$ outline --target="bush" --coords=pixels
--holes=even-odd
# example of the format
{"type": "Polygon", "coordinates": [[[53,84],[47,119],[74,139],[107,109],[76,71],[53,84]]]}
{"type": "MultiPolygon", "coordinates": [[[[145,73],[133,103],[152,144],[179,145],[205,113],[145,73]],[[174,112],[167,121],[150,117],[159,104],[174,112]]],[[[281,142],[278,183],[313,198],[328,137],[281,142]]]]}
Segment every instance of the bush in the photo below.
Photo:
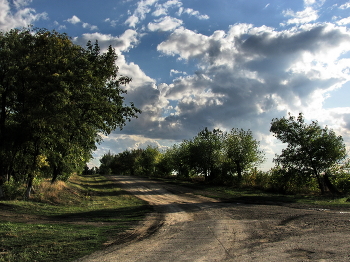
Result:
{"type": "Polygon", "coordinates": [[[350,173],[348,172],[342,172],[335,175],[334,175],[332,180],[334,183],[334,184],[338,190],[345,194],[350,194],[350,173]]]}
{"type": "Polygon", "coordinates": [[[10,181],[5,182],[2,187],[3,189],[4,195],[6,200],[12,200],[20,198],[24,196],[25,189],[25,185],[23,183],[17,182],[13,179],[11,177],[10,181]]]}
{"type": "Polygon", "coordinates": [[[269,188],[270,179],[270,175],[269,172],[267,172],[259,171],[255,168],[248,173],[243,174],[242,179],[242,183],[241,185],[245,187],[250,187],[265,190],[269,188]]]}
{"type": "Polygon", "coordinates": [[[308,193],[312,191],[317,190],[317,184],[315,180],[312,176],[299,172],[296,170],[287,170],[279,168],[273,168],[270,172],[270,190],[280,193],[286,194],[291,193],[293,194],[298,193],[308,193]]]}

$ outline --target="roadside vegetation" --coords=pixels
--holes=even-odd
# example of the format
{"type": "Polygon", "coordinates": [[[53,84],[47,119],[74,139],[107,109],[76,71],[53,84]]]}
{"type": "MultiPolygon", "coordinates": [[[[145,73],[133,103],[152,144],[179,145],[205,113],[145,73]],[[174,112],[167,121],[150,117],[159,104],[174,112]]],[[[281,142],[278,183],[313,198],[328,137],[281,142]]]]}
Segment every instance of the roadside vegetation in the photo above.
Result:
{"type": "Polygon", "coordinates": [[[268,171],[264,172],[258,169],[260,163],[264,162],[264,152],[259,149],[259,142],[253,136],[252,132],[234,128],[229,132],[224,132],[218,129],[210,131],[206,128],[200,132],[192,139],[186,140],[163,151],[156,147],[149,146],[145,149],[128,150],[114,155],[110,153],[106,154],[101,158],[99,172],[103,174],[115,174],[145,176],[156,178],[172,178],[185,181],[202,181],[205,186],[226,186],[232,190],[243,189],[281,194],[318,195],[329,196],[344,199],[350,194],[350,166],[343,138],[327,127],[322,128],[316,120],[309,124],[305,123],[303,115],[300,113],[298,117],[291,116],[272,120],[270,131],[287,146],[274,160],[275,166],[268,171]]]}
{"type": "Polygon", "coordinates": [[[299,207],[318,208],[322,209],[327,208],[350,208],[350,199],[349,195],[338,196],[334,196],[330,194],[320,195],[316,189],[313,193],[311,191],[295,193],[280,193],[273,191],[244,185],[243,183],[241,187],[236,187],[225,185],[214,185],[206,183],[203,181],[193,180],[189,181],[181,180],[171,177],[169,178],[153,178],[166,183],[180,185],[189,189],[194,194],[218,199],[225,202],[244,204],[260,204],[289,205],[299,207]]]}
{"type": "MultiPolygon", "coordinates": [[[[83,176],[74,175],[69,181],[52,184],[48,181],[44,180],[37,184],[31,201],[18,200],[0,201],[0,261],[71,261],[119,241],[122,233],[133,227],[151,211],[150,207],[143,201],[122,191],[113,181],[99,175],[92,174],[83,176]]],[[[24,198],[21,193],[18,198],[24,198]]],[[[21,189],[25,191],[25,186],[21,189]]]]}

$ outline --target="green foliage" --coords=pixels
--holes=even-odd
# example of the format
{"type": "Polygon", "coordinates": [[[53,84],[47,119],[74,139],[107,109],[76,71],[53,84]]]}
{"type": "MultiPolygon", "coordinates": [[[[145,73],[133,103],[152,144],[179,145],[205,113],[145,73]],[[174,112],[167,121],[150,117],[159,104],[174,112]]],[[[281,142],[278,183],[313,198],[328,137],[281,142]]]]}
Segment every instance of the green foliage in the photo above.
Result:
{"type": "Polygon", "coordinates": [[[287,118],[273,119],[271,125],[270,131],[274,133],[274,136],[283,142],[288,144],[287,148],[283,149],[281,155],[277,156],[275,160],[278,166],[282,167],[286,172],[285,176],[296,174],[301,174],[301,177],[307,178],[313,176],[317,179],[321,192],[324,193],[324,187],[325,183],[333,193],[337,192],[331,184],[327,174],[331,168],[341,163],[346,158],[346,150],[345,145],[341,136],[337,136],[334,131],[327,128],[321,128],[316,120],[310,124],[306,124],[301,112],[297,118],[291,115],[287,118]]]}
{"type": "Polygon", "coordinates": [[[25,190],[25,186],[24,188],[23,183],[21,183],[12,178],[10,178],[10,180],[5,182],[2,187],[4,191],[4,195],[6,195],[6,198],[11,200],[23,197],[25,190]]]}
{"type": "Polygon", "coordinates": [[[334,183],[337,188],[342,192],[346,194],[350,194],[350,172],[348,171],[344,171],[339,173],[335,175],[334,174],[333,181],[334,183]]]}
{"type": "Polygon", "coordinates": [[[190,151],[190,145],[191,145],[190,141],[184,141],[178,145],[174,145],[170,148],[166,150],[164,154],[169,164],[169,168],[171,169],[171,173],[176,174],[176,176],[183,179],[187,179],[190,177],[191,173],[191,165],[190,158],[191,160],[190,151]]]}
{"type": "Polygon", "coordinates": [[[99,169],[99,173],[105,175],[110,175],[112,172],[111,166],[114,160],[114,156],[109,152],[107,154],[103,155],[100,161],[101,164],[99,169]]]}
{"type": "Polygon", "coordinates": [[[271,177],[269,172],[258,171],[256,168],[250,170],[250,172],[246,172],[244,173],[242,178],[241,185],[243,187],[255,188],[265,190],[269,189],[271,177]]]}
{"type": "Polygon", "coordinates": [[[146,149],[140,149],[129,151],[127,150],[121,153],[115,155],[110,153],[103,155],[100,160],[101,164],[99,170],[99,174],[115,174],[130,175],[147,176],[154,177],[159,176],[162,172],[166,172],[167,168],[167,163],[165,162],[161,153],[157,147],[148,146],[146,149]]]}
{"type": "Polygon", "coordinates": [[[128,106],[124,105],[124,96],[126,91],[121,88],[132,80],[126,76],[118,77],[117,56],[112,47],[108,48],[107,52],[101,53],[97,42],[93,44],[88,42],[86,48],[74,44],[67,35],[44,29],[33,30],[29,28],[20,30],[15,29],[8,32],[0,32],[0,186],[12,177],[18,182],[27,183],[27,198],[30,194],[33,179],[39,174],[52,178],[52,183],[57,179],[65,178],[74,172],[81,172],[96,146],[101,140],[100,134],[109,134],[112,130],[122,127],[140,112],[132,103],[128,106]],[[37,157],[42,157],[46,159],[48,165],[43,167],[37,157]]]}
{"type": "Polygon", "coordinates": [[[158,148],[157,147],[147,146],[147,148],[143,150],[142,151],[141,156],[137,159],[137,163],[140,168],[139,171],[141,176],[157,176],[158,172],[157,171],[157,166],[161,158],[161,154],[158,148]]]}
{"type": "Polygon", "coordinates": [[[295,170],[288,170],[277,167],[274,167],[270,172],[269,190],[276,192],[285,194],[306,193],[313,192],[316,188],[316,179],[310,176],[307,176],[303,173],[299,172],[295,170]]]}
{"type": "Polygon", "coordinates": [[[107,174],[107,173],[146,176],[156,177],[160,176],[164,177],[177,175],[175,176],[182,179],[188,179],[196,177],[204,177],[206,182],[222,184],[239,184],[241,178],[237,179],[236,174],[241,174],[248,171],[264,160],[263,153],[259,148],[259,143],[254,139],[251,131],[232,129],[230,135],[218,129],[210,131],[206,128],[200,132],[192,140],[184,140],[182,143],[174,145],[162,153],[158,148],[149,146],[145,149],[141,149],[129,151],[127,150],[116,155],[106,154],[101,158],[100,173],[107,174]]]}
{"type": "Polygon", "coordinates": [[[222,148],[223,137],[223,133],[221,130],[217,129],[210,131],[206,128],[200,132],[199,132],[197,136],[193,138],[193,140],[189,142],[189,166],[196,172],[201,174],[205,177],[206,181],[213,180],[217,177],[218,173],[219,166],[222,148]]]}
{"type": "Polygon", "coordinates": [[[254,139],[253,135],[251,130],[246,131],[242,129],[233,128],[230,133],[226,135],[224,146],[225,154],[229,168],[232,173],[237,173],[238,177],[238,181],[242,179],[242,173],[246,170],[252,168],[257,165],[264,161],[264,152],[259,149],[259,142],[254,139]]]}

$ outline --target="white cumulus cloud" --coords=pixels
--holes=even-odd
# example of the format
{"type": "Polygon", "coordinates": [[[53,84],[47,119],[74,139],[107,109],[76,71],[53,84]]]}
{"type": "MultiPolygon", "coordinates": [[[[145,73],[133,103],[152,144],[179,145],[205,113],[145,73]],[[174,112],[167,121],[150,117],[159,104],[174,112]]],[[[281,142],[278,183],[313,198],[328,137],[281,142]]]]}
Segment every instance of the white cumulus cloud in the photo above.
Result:
{"type": "Polygon", "coordinates": [[[348,2],[344,4],[339,7],[341,9],[346,9],[350,8],[350,2],[348,2]]]}
{"type": "Polygon", "coordinates": [[[167,16],[166,16],[159,19],[153,20],[155,21],[148,24],[148,29],[151,31],[171,31],[179,27],[183,23],[181,19],[180,21],[179,19],[167,16]]]}
{"type": "Polygon", "coordinates": [[[26,27],[31,24],[32,24],[36,21],[43,19],[48,19],[48,14],[45,12],[41,13],[37,13],[33,8],[29,8],[25,7],[32,1],[19,0],[13,2],[16,9],[12,10],[10,6],[10,2],[7,0],[0,0],[0,29],[5,31],[9,30],[13,28],[22,27],[26,27]]]}
{"type": "Polygon", "coordinates": [[[141,0],[140,2],[139,0],[137,7],[133,13],[125,22],[128,26],[135,28],[138,23],[145,19],[146,15],[147,14],[151,12],[151,7],[159,0],[141,0]]]}
{"type": "Polygon", "coordinates": [[[303,24],[311,22],[317,20],[319,16],[318,13],[318,11],[313,9],[312,7],[308,7],[302,11],[296,12],[292,11],[294,10],[289,9],[283,12],[283,13],[286,17],[290,17],[292,18],[288,19],[286,23],[289,24],[303,24]]]}
{"type": "Polygon", "coordinates": [[[209,16],[207,15],[200,14],[200,12],[192,9],[193,8],[186,8],[180,7],[178,13],[178,15],[182,15],[183,13],[187,14],[191,16],[193,16],[201,20],[204,20],[209,19],[209,16]]]}
{"type": "Polygon", "coordinates": [[[67,22],[74,24],[80,23],[81,21],[77,16],[73,15],[71,18],[67,19],[67,22]]]}
{"type": "Polygon", "coordinates": [[[346,17],[348,18],[344,18],[338,21],[337,22],[338,25],[346,25],[350,24],[350,17],[346,17]]]}

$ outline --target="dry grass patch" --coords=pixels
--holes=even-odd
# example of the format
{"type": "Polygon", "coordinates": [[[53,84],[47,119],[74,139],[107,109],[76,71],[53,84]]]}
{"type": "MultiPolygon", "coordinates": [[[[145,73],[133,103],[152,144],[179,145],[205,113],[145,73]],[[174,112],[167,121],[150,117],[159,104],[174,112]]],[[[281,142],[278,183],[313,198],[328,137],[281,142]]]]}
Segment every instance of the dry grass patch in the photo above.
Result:
{"type": "Polygon", "coordinates": [[[32,195],[32,200],[38,202],[54,204],[75,204],[80,203],[83,196],[82,192],[78,189],[70,185],[63,181],[56,181],[53,185],[49,179],[45,179],[40,182],[35,187],[34,193],[32,195]]]}

